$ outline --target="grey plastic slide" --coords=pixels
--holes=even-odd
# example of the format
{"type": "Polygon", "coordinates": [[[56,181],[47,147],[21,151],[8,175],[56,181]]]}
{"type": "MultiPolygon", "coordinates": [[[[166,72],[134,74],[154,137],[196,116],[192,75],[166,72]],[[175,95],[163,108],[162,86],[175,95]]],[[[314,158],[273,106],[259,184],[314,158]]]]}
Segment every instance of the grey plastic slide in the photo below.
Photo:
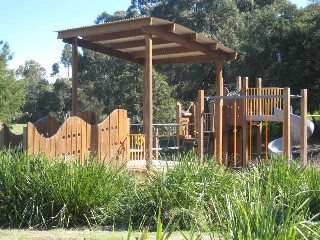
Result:
{"type": "MultiPolygon", "coordinates": [[[[291,128],[290,127],[291,137],[291,144],[299,144],[300,142],[301,121],[301,117],[293,114],[290,114],[291,128]]],[[[270,142],[268,145],[269,154],[282,154],[282,138],[280,138],[270,142]]],[[[276,108],[275,107],[273,117],[278,121],[282,122],[282,120],[283,110],[276,108]]],[[[312,134],[314,130],[314,125],[312,121],[308,120],[307,121],[307,137],[309,138],[312,134]]]]}
{"type": "MultiPolygon", "coordinates": [[[[301,117],[293,114],[290,114],[291,126],[291,144],[299,144],[300,142],[301,117]]],[[[279,138],[272,141],[268,144],[268,148],[269,154],[282,154],[282,138],[279,138]]],[[[283,110],[276,108],[274,110],[274,115],[272,115],[268,116],[268,121],[278,122],[282,122],[282,120],[283,110]]],[[[308,120],[307,121],[307,137],[309,138],[312,134],[314,130],[314,125],[312,121],[308,120]]],[[[255,121],[263,121],[267,120],[265,116],[252,116],[252,120],[255,121]]],[[[249,121],[250,117],[246,115],[246,120],[249,121]]]]}

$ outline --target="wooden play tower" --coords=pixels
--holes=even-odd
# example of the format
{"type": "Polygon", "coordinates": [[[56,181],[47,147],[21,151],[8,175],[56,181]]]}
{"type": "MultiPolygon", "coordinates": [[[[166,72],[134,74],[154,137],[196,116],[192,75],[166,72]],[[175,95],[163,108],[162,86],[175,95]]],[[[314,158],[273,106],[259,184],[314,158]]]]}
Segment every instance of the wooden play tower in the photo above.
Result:
{"type": "MultiPolygon", "coordinates": [[[[87,156],[96,156],[100,161],[112,158],[119,159],[123,161],[136,160],[142,160],[146,162],[147,168],[151,168],[152,162],[157,156],[153,128],[153,66],[202,62],[213,62],[215,69],[216,93],[209,108],[205,112],[205,95],[203,90],[199,90],[197,103],[190,108],[184,111],[178,103],[176,113],[176,138],[179,146],[184,142],[194,143],[195,151],[199,158],[199,163],[203,165],[204,153],[206,147],[209,153],[221,164],[232,161],[234,166],[247,166],[251,159],[252,146],[248,139],[253,127],[258,129],[257,145],[261,146],[261,121],[250,121],[251,117],[266,116],[271,115],[276,102],[283,111],[283,153],[288,159],[290,155],[290,88],[281,89],[277,88],[272,89],[262,88],[261,80],[257,80],[257,85],[255,89],[248,88],[248,78],[237,78],[238,96],[229,96],[223,82],[223,62],[236,59],[236,52],[199,33],[175,23],[161,19],[149,17],[138,18],[58,31],[58,38],[64,42],[72,45],[72,118],[54,130],[55,135],[46,136],[47,128],[43,131],[29,123],[22,136],[18,138],[13,138],[4,127],[0,127],[0,147],[9,146],[17,142],[23,142],[24,151],[30,154],[43,152],[53,157],[69,155],[75,158],[83,159],[87,156]],[[140,65],[144,72],[143,89],[143,134],[131,134],[126,110],[117,110],[101,123],[92,123],[80,116],[78,105],[78,47],[104,54],[140,65]]],[[[302,161],[306,163],[306,92],[301,92],[302,105],[301,116],[303,120],[301,134],[302,161]]],[[[257,154],[261,156],[261,149],[257,148],[257,154]]]]}
{"type": "MultiPolygon", "coordinates": [[[[180,25],[166,20],[148,17],[132,19],[85,27],[58,31],[58,38],[63,40],[66,43],[72,44],[73,59],[72,78],[72,114],[77,116],[78,110],[78,47],[84,48],[118,58],[141,65],[144,71],[143,94],[143,132],[145,135],[145,144],[147,165],[150,166],[153,156],[153,113],[152,70],[154,66],[169,64],[175,64],[201,62],[215,62],[216,70],[217,92],[219,97],[223,95],[223,86],[222,69],[223,61],[227,61],[236,59],[236,52],[228,48],[205,36],[180,25]]],[[[222,156],[222,131],[217,131],[217,142],[218,156],[222,156]]],[[[222,104],[218,104],[217,109],[217,114],[219,115],[218,126],[222,125],[222,104]]]]}
{"type": "Polygon", "coordinates": [[[299,128],[300,160],[302,164],[306,164],[307,160],[307,138],[313,133],[313,123],[307,120],[307,89],[302,89],[299,95],[290,95],[290,88],[266,87],[262,87],[262,78],[257,78],[255,87],[248,87],[248,78],[237,77],[236,82],[237,89],[236,94],[230,95],[227,89],[224,87],[222,96],[207,96],[206,100],[210,102],[209,107],[205,110],[204,105],[205,99],[203,90],[199,90],[197,102],[184,111],[178,102],[176,111],[177,131],[178,144],[196,142],[194,151],[198,154],[200,161],[203,157],[205,148],[208,155],[214,156],[219,163],[227,166],[240,167],[244,167],[250,165],[255,161],[262,160],[267,164],[269,159],[269,149],[268,126],[269,122],[282,122],[282,143],[279,147],[282,156],[288,160],[291,158],[291,137],[292,133],[291,124],[292,118],[299,121],[299,128]],[[295,98],[300,99],[300,116],[295,115],[291,112],[290,99],[295,98]],[[263,140],[262,134],[263,124],[265,129],[265,135],[263,140]],[[222,105],[222,114],[220,115],[219,110],[222,105]],[[255,153],[255,159],[253,159],[253,153],[255,153]],[[220,121],[221,116],[223,121],[220,121]]]}

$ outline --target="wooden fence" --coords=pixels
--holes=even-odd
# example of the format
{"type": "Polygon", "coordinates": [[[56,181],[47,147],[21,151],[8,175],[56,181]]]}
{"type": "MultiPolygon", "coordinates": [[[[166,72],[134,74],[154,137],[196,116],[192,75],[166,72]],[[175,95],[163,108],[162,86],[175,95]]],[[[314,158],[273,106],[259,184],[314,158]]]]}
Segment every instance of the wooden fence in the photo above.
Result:
{"type": "Polygon", "coordinates": [[[67,119],[60,127],[53,136],[47,137],[43,134],[49,131],[44,127],[40,128],[31,123],[28,123],[23,135],[24,135],[24,149],[28,154],[45,153],[52,158],[60,157],[69,158],[76,158],[83,160],[89,156],[93,156],[97,157],[99,162],[105,161],[107,163],[113,160],[120,162],[129,159],[130,153],[129,141],[127,137],[129,133],[129,121],[126,110],[119,109],[113,111],[102,123],[94,125],[90,124],[78,117],[72,117],[67,119]],[[42,129],[40,134],[38,129],[42,129]]]}
{"type": "Polygon", "coordinates": [[[5,147],[18,147],[22,142],[23,136],[21,135],[17,135],[11,132],[11,131],[4,123],[0,123],[0,149],[4,148],[5,147]]]}

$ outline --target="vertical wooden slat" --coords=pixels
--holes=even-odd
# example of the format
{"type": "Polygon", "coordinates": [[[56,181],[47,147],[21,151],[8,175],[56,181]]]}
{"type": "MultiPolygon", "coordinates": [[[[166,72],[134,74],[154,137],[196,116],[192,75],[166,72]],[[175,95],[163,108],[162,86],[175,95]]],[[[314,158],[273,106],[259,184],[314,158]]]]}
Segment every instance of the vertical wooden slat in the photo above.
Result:
{"type": "Polygon", "coordinates": [[[50,152],[49,154],[50,158],[54,158],[57,157],[56,153],[56,149],[57,135],[53,135],[55,136],[50,137],[49,141],[50,147],[50,152]]]}
{"type": "MultiPolygon", "coordinates": [[[[181,108],[181,104],[178,102],[177,101],[176,108],[176,123],[179,124],[181,123],[181,112],[182,114],[181,108]]],[[[177,125],[176,128],[176,132],[177,146],[180,147],[180,138],[181,130],[181,126],[177,125]]]]}
{"type": "MultiPolygon", "coordinates": [[[[242,163],[244,167],[247,166],[248,162],[248,125],[246,121],[244,121],[242,128],[242,163]]],[[[243,82],[242,89],[244,89],[244,92],[247,93],[248,85],[248,77],[245,77],[243,82]]],[[[243,113],[244,115],[245,117],[247,112],[248,113],[248,102],[245,98],[244,100],[244,109],[246,109],[247,111],[243,113]]]]}
{"type": "Polygon", "coordinates": [[[301,89],[301,96],[300,111],[301,123],[300,142],[300,161],[302,165],[306,165],[307,163],[307,89],[301,89]]]}
{"type": "Polygon", "coordinates": [[[124,132],[126,131],[124,121],[125,115],[125,111],[122,109],[119,110],[118,129],[118,138],[117,153],[119,161],[119,163],[123,162],[124,158],[124,143],[125,137],[124,132]]]}
{"type": "Polygon", "coordinates": [[[130,120],[131,119],[127,118],[127,124],[126,122],[127,128],[127,133],[126,138],[127,136],[126,145],[126,159],[127,161],[131,160],[130,157],[130,136],[129,138],[130,132],[130,120]]]}
{"type": "Polygon", "coordinates": [[[81,151],[82,147],[82,143],[81,139],[82,137],[82,125],[81,127],[83,120],[81,118],[77,117],[76,122],[76,138],[75,136],[76,142],[76,158],[81,161],[82,161],[82,159],[81,155],[82,155],[81,151]]]}
{"type": "Polygon", "coordinates": [[[236,88],[238,92],[240,92],[242,84],[241,86],[241,76],[237,76],[236,79],[236,88]]]}
{"type": "Polygon", "coordinates": [[[23,127],[23,143],[22,141],[23,145],[23,152],[28,153],[28,134],[27,127],[23,127]]]}
{"type": "Polygon", "coordinates": [[[291,152],[291,148],[290,129],[291,125],[290,120],[290,88],[284,88],[284,97],[283,102],[284,106],[283,107],[283,144],[282,148],[283,150],[283,154],[284,158],[288,161],[290,160],[291,152]]]}
{"type": "Polygon", "coordinates": [[[69,158],[71,154],[71,129],[70,125],[71,117],[65,120],[67,121],[65,121],[66,127],[66,131],[65,138],[66,136],[65,140],[66,138],[65,145],[65,157],[68,157],[69,158]]]}
{"type": "Polygon", "coordinates": [[[34,148],[33,152],[35,153],[33,154],[39,153],[40,143],[40,137],[39,139],[40,135],[38,133],[36,128],[34,127],[33,127],[34,143],[33,148],[34,148]]]}
{"type": "Polygon", "coordinates": [[[95,152],[97,158],[99,159],[98,151],[93,148],[98,147],[94,144],[96,140],[98,137],[99,139],[99,134],[97,130],[93,136],[92,134],[93,128],[97,129],[98,127],[98,125],[96,125],[86,124],[86,131],[87,153],[87,157],[92,157],[94,153],[95,152]]]}
{"type": "Polygon", "coordinates": [[[198,90],[198,96],[197,115],[197,140],[198,144],[197,153],[199,160],[199,164],[202,165],[203,165],[204,155],[204,90],[198,90]]]}
{"type": "MultiPolygon", "coordinates": [[[[257,159],[261,159],[262,149],[262,122],[259,122],[257,125],[257,159]]],[[[262,80],[261,78],[257,78],[256,82],[256,86],[258,89],[258,95],[260,96],[262,95],[261,91],[262,87],[262,80]]],[[[258,106],[258,115],[262,116],[262,99],[259,99],[258,106]]]]}
{"type": "Polygon", "coordinates": [[[153,140],[153,147],[157,149],[154,152],[154,156],[157,161],[159,158],[159,149],[158,151],[159,145],[159,138],[158,140],[159,134],[159,130],[157,126],[154,130],[153,135],[154,133],[153,140]]]}
{"type": "Polygon", "coordinates": [[[117,133],[118,115],[118,110],[115,110],[110,116],[110,157],[112,161],[116,160],[117,150],[117,133]]]}
{"type": "MultiPolygon", "coordinates": [[[[223,135],[222,137],[223,131],[223,114],[222,109],[223,103],[223,99],[218,99],[216,102],[217,115],[216,117],[217,121],[216,136],[216,150],[215,157],[219,164],[222,164],[222,143],[223,135]]],[[[222,61],[216,61],[216,76],[217,88],[216,86],[217,92],[217,96],[223,96],[223,86],[222,67],[222,61]]]]}
{"type": "Polygon", "coordinates": [[[81,154],[81,159],[82,163],[84,161],[87,156],[88,158],[88,153],[87,136],[87,125],[86,127],[87,123],[85,121],[81,121],[81,150],[80,148],[81,154]]]}

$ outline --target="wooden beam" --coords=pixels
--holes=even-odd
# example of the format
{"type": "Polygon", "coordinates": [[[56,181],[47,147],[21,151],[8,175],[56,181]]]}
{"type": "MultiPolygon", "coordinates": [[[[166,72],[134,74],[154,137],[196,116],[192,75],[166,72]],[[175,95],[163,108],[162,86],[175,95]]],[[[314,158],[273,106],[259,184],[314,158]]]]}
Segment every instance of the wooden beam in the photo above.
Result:
{"type": "Polygon", "coordinates": [[[91,26],[79,28],[72,29],[60,31],[58,31],[58,39],[71,38],[73,37],[84,36],[96,35],[102,33],[106,33],[118,31],[123,31],[127,30],[141,28],[139,27],[149,25],[153,22],[151,17],[147,17],[145,18],[128,20],[110,23],[91,26]]]}
{"type": "Polygon", "coordinates": [[[147,169],[150,170],[152,165],[153,153],[152,149],[153,141],[153,126],[152,128],[153,120],[153,114],[152,110],[153,106],[152,81],[152,34],[146,34],[145,38],[146,52],[146,56],[144,66],[144,72],[143,95],[143,130],[146,137],[146,153],[147,169]]]}
{"type": "MultiPolygon", "coordinates": [[[[172,47],[156,49],[153,50],[153,56],[158,56],[172,54],[186,53],[191,52],[195,52],[197,51],[189,48],[183,47],[178,46],[180,47],[172,47]]],[[[144,58],[145,56],[145,51],[140,51],[132,53],[132,54],[134,58],[144,58]]]]}
{"type": "MultiPolygon", "coordinates": [[[[223,103],[223,99],[218,99],[216,102],[216,108],[217,114],[216,118],[217,122],[216,133],[216,154],[215,152],[216,159],[221,166],[222,164],[222,156],[223,158],[222,148],[223,120],[223,114],[222,109],[223,103]]],[[[222,67],[222,61],[217,61],[216,64],[216,82],[217,96],[223,96],[223,86],[222,67]]]]}
{"type": "Polygon", "coordinates": [[[72,116],[77,116],[78,114],[78,40],[77,38],[73,38],[72,41],[72,116]]]}
{"type": "Polygon", "coordinates": [[[228,54],[223,52],[217,51],[213,51],[211,50],[209,45],[193,41],[190,41],[190,37],[188,37],[170,32],[167,31],[167,30],[160,27],[154,26],[146,26],[141,28],[144,32],[152,34],[157,36],[158,37],[181,45],[201,52],[212,57],[216,60],[231,60],[232,58],[232,54],[228,54]]]}
{"type": "Polygon", "coordinates": [[[291,126],[290,119],[290,88],[284,88],[283,109],[283,140],[282,147],[283,157],[289,162],[291,155],[291,141],[290,130],[291,126]]]}
{"type": "Polygon", "coordinates": [[[301,94],[300,92],[301,97],[300,110],[301,123],[300,142],[300,161],[302,165],[306,165],[307,163],[307,89],[301,89],[301,94]]]}
{"type": "Polygon", "coordinates": [[[121,31],[94,35],[83,37],[83,40],[91,41],[95,42],[96,41],[105,41],[119,39],[131,38],[132,37],[144,36],[144,32],[140,29],[133,29],[131,30],[121,31]]]}
{"type": "Polygon", "coordinates": [[[169,32],[174,32],[176,29],[176,24],[175,23],[171,23],[169,24],[162,25],[160,26],[164,28],[169,32]]]}
{"type": "Polygon", "coordinates": [[[197,38],[198,34],[194,32],[195,33],[184,34],[183,36],[187,38],[189,41],[196,42],[198,38],[198,36],[197,38]]]}
{"type": "MultiPolygon", "coordinates": [[[[122,52],[117,50],[112,49],[99,44],[94,43],[84,40],[77,38],[78,44],[78,46],[83,48],[87,49],[104,54],[125,60],[131,62],[139,64],[143,64],[143,60],[134,58],[132,58],[132,55],[127,53],[122,52]]],[[[70,43],[71,41],[71,39],[63,39],[63,42],[70,43]]]]}
{"type": "MultiPolygon", "coordinates": [[[[130,41],[115,43],[108,44],[109,47],[113,49],[126,49],[131,48],[144,47],[145,45],[145,41],[144,39],[142,40],[138,40],[130,41]]],[[[161,45],[165,44],[169,44],[172,42],[159,38],[153,38],[153,46],[161,45]]]]}
{"type": "Polygon", "coordinates": [[[181,57],[171,58],[157,59],[153,60],[153,65],[158,65],[175,64],[191,63],[200,62],[211,62],[215,61],[213,57],[205,55],[200,55],[202,56],[195,56],[181,57]]]}
{"type": "Polygon", "coordinates": [[[218,50],[218,45],[219,47],[218,43],[210,43],[212,44],[208,44],[209,48],[209,49],[215,51],[213,50],[218,50]]]}

